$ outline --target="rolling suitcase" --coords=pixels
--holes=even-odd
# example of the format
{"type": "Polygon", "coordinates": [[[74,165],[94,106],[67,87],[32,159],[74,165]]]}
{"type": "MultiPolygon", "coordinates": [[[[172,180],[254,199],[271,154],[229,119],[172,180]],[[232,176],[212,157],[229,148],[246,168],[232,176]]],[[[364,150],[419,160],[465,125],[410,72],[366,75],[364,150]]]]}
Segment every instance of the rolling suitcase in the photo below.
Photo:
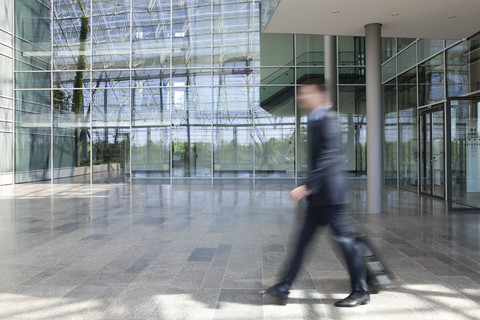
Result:
{"type": "Polygon", "coordinates": [[[387,285],[391,283],[391,272],[387,268],[381,261],[378,253],[371,244],[366,237],[362,236],[357,236],[356,239],[359,246],[360,246],[367,275],[367,283],[374,285],[380,286],[387,285]]]}

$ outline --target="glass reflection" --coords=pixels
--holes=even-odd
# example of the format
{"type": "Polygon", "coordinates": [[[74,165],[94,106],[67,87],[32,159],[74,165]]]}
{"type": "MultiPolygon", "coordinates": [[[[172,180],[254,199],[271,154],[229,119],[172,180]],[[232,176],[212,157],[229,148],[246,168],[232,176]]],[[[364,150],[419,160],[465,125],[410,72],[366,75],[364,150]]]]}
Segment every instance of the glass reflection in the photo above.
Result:
{"type": "Polygon", "coordinates": [[[132,17],[133,21],[132,32],[132,68],[148,68],[150,67],[163,68],[170,66],[171,53],[170,48],[170,35],[171,31],[170,20],[170,1],[136,0],[133,9],[132,17]]]}
{"type": "Polygon", "coordinates": [[[339,93],[338,101],[339,119],[341,129],[345,163],[345,169],[355,176],[361,176],[366,174],[366,141],[367,143],[366,134],[366,88],[363,86],[339,86],[339,93]]]}
{"type": "Polygon", "coordinates": [[[251,108],[254,100],[254,92],[253,88],[245,87],[219,87],[214,89],[213,139],[212,146],[214,161],[213,159],[214,173],[214,177],[249,177],[253,176],[253,151],[254,147],[253,130],[253,117],[251,108]]]}
{"type": "Polygon", "coordinates": [[[173,0],[172,13],[172,41],[173,49],[172,63],[173,67],[209,67],[212,65],[211,56],[211,45],[212,41],[211,28],[211,0],[173,0]]]}
{"type": "Polygon", "coordinates": [[[130,34],[131,30],[130,25],[130,1],[93,1],[93,5],[92,12],[97,13],[92,17],[91,26],[93,39],[92,56],[92,69],[130,68],[130,34]]]}
{"type": "Polygon", "coordinates": [[[29,91],[15,91],[15,155],[15,183],[45,180],[51,179],[51,154],[50,150],[51,146],[51,92],[48,90],[43,90],[29,91]]]}
{"type": "Polygon", "coordinates": [[[80,0],[53,0],[53,14],[54,18],[53,23],[53,68],[56,70],[86,70],[90,69],[91,59],[91,34],[90,30],[91,18],[90,1],[80,0]]]}
{"type": "Polygon", "coordinates": [[[149,126],[145,128],[133,128],[132,147],[132,159],[131,163],[132,169],[132,179],[148,179],[166,177],[170,177],[170,154],[171,148],[170,131],[170,126],[161,126],[157,127],[153,126],[149,126]]]}
{"type": "Polygon", "coordinates": [[[397,120],[398,116],[397,107],[396,80],[395,79],[383,85],[384,90],[383,94],[384,102],[384,172],[384,180],[387,185],[397,186],[397,179],[398,135],[398,125],[397,120]]]}
{"type": "Polygon", "coordinates": [[[480,208],[480,172],[479,168],[480,150],[478,147],[480,144],[480,129],[478,125],[480,116],[480,102],[477,98],[470,100],[455,100],[451,101],[451,164],[450,168],[452,177],[452,199],[454,203],[454,207],[460,207],[464,205],[480,208]]]}
{"type": "Polygon", "coordinates": [[[416,72],[414,68],[398,77],[398,99],[399,103],[398,107],[399,117],[399,164],[400,188],[406,189],[416,192],[418,184],[418,156],[417,111],[417,97],[416,72]]]}
{"type": "Polygon", "coordinates": [[[108,129],[92,129],[92,154],[93,160],[92,164],[93,172],[93,183],[129,183],[130,167],[130,130],[123,128],[112,128],[108,129]]]}
{"type": "Polygon", "coordinates": [[[53,93],[54,121],[53,119],[54,139],[53,153],[54,165],[54,175],[55,183],[90,183],[90,106],[90,92],[87,90],[69,90],[55,90],[53,93]],[[78,106],[74,104],[74,96],[77,96],[80,102],[78,106]]]}
{"type": "Polygon", "coordinates": [[[255,176],[259,177],[282,178],[295,176],[295,109],[295,100],[294,87],[286,93],[276,92],[267,101],[270,103],[265,103],[266,100],[261,100],[259,105],[255,107],[255,176]]]}
{"type": "Polygon", "coordinates": [[[443,54],[440,54],[436,56],[419,65],[419,106],[430,104],[444,99],[444,77],[443,54]]]}

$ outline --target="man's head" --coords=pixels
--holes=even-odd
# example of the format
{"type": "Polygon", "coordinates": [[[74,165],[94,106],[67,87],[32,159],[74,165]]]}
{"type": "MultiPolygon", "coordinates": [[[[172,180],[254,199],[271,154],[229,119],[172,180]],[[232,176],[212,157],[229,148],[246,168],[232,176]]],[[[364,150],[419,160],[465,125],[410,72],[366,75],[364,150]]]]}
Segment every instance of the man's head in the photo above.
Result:
{"type": "Polygon", "coordinates": [[[327,90],[323,78],[312,78],[302,83],[298,90],[298,96],[299,104],[300,108],[304,110],[309,113],[314,109],[318,107],[328,106],[331,105],[329,94],[327,90]]]}

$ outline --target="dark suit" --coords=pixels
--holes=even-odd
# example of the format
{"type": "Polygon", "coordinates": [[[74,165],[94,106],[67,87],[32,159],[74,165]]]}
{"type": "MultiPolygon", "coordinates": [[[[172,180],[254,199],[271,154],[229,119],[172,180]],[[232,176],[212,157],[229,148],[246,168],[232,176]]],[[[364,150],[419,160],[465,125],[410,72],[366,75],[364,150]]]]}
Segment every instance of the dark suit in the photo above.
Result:
{"type": "Polygon", "coordinates": [[[368,293],[365,271],[361,254],[355,240],[355,233],[345,208],[348,201],[346,182],[343,173],[343,159],[341,153],[341,139],[336,112],[324,109],[319,118],[309,117],[308,130],[309,175],[304,183],[311,192],[307,199],[307,212],[304,224],[299,235],[296,250],[290,260],[290,264],[283,278],[283,283],[290,287],[297,274],[305,251],[319,226],[331,225],[335,240],[340,244],[344,254],[351,279],[352,292],[368,293]]]}

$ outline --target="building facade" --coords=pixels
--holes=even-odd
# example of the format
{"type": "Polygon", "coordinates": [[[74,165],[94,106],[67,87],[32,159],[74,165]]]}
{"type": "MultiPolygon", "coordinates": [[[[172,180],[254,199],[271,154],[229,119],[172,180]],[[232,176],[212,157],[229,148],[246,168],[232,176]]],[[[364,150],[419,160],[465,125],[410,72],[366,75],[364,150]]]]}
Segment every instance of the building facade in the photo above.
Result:
{"type": "MultiPolygon", "coordinates": [[[[2,184],[41,181],[64,183],[266,183],[297,180],[306,174],[305,115],[300,114],[296,105],[296,88],[304,79],[325,75],[324,39],[321,35],[261,33],[269,3],[256,0],[141,0],[136,1],[78,0],[0,0],[0,5],[6,8],[0,27],[0,63],[4,71],[0,84],[0,129],[1,140],[0,175],[2,184]]],[[[478,150],[468,143],[478,136],[478,127],[473,127],[479,112],[473,100],[464,100],[478,91],[478,37],[466,40],[421,40],[398,38],[383,38],[384,140],[384,182],[395,187],[454,199],[468,205],[476,187],[469,177],[479,177],[474,165],[478,150]]],[[[366,176],[366,124],[365,37],[337,36],[336,41],[336,95],[345,152],[345,168],[352,177],[366,176]]]]}

